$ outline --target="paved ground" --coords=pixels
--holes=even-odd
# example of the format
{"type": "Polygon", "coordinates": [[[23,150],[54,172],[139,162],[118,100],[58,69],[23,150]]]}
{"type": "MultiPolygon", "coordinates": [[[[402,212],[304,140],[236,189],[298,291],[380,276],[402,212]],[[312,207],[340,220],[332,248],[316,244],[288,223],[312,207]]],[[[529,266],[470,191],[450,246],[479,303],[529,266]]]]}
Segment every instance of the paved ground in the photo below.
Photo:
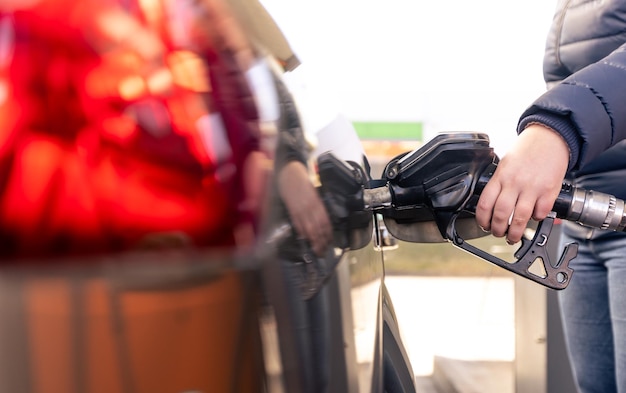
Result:
{"type": "Polygon", "coordinates": [[[387,284],[392,297],[407,348],[417,380],[419,391],[425,393],[435,392],[432,377],[436,367],[445,369],[451,379],[462,380],[468,391],[473,391],[473,385],[481,385],[480,393],[507,393],[512,390],[513,383],[510,365],[515,356],[514,293],[513,278],[501,277],[458,278],[438,277],[393,277],[387,277],[387,284]],[[491,371],[495,368],[500,379],[492,381],[486,387],[484,377],[495,378],[491,371]]]}

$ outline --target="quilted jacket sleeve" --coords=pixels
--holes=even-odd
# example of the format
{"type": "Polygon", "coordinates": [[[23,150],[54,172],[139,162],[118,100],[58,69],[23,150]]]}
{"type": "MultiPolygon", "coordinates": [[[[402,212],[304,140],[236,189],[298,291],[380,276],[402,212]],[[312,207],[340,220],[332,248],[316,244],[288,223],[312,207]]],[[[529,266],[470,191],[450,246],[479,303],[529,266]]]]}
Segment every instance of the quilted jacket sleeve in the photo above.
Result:
{"type": "Polygon", "coordinates": [[[553,87],[536,100],[521,116],[518,125],[518,133],[523,131],[530,123],[539,122],[547,125],[561,133],[569,145],[571,153],[569,169],[574,170],[578,169],[618,142],[626,138],[626,43],[602,60],[580,70],[553,87]]]}

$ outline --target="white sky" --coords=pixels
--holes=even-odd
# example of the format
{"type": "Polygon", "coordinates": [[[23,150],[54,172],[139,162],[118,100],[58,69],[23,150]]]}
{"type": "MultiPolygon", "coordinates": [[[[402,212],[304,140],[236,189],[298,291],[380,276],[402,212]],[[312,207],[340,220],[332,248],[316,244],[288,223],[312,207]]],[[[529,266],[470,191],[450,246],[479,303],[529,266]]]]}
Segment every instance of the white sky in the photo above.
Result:
{"type": "Polygon", "coordinates": [[[437,1],[397,0],[261,0],[283,29],[303,64],[297,71],[309,91],[319,95],[321,103],[332,106],[352,120],[423,121],[428,136],[441,131],[472,131],[487,132],[498,155],[503,155],[515,133],[518,116],[543,91],[542,60],[545,38],[557,0],[535,0],[513,1],[497,0],[443,0],[437,1]]]}

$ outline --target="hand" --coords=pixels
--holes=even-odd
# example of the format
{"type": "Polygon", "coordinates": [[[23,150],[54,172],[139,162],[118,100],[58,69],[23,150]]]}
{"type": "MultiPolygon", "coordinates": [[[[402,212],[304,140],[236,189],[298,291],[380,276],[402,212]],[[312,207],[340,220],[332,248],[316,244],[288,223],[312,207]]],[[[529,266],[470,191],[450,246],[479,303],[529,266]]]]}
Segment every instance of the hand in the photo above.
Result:
{"type": "Polygon", "coordinates": [[[280,195],[288,210],[292,223],[298,235],[307,239],[316,255],[323,257],[332,241],[332,224],[322,200],[310,179],[306,167],[298,161],[293,161],[284,166],[279,174],[278,182],[280,195]]]}
{"type": "Polygon", "coordinates": [[[543,220],[552,209],[559,192],[566,173],[569,160],[569,149],[564,139],[550,128],[537,124],[533,124],[526,128],[518,137],[511,150],[502,158],[494,174],[481,194],[476,210],[477,223],[497,237],[506,236],[508,244],[514,244],[521,240],[524,231],[530,219],[543,220]]]}

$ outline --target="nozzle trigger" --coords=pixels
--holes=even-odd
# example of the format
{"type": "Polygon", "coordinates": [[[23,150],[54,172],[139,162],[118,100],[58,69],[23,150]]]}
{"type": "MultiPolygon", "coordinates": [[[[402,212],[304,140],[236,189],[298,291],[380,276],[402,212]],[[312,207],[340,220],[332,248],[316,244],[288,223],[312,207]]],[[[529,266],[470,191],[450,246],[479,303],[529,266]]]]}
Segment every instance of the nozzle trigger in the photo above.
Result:
{"type": "Polygon", "coordinates": [[[447,237],[455,246],[481,258],[500,267],[552,289],[560,290],[567,287],[574,271],[569,267],[569,262],[577,256],[578,243],[571,243],[566,246],[556,265],[552,264],[546,248],[556,215],[550,212],[550,215],[540,222],[532,239],[523,238],[521,247],[514,253],[515,262],[507,262],[468,243],[459,236],[456,229],[456,215],[450,220],[447,230],[447,237]]]}

